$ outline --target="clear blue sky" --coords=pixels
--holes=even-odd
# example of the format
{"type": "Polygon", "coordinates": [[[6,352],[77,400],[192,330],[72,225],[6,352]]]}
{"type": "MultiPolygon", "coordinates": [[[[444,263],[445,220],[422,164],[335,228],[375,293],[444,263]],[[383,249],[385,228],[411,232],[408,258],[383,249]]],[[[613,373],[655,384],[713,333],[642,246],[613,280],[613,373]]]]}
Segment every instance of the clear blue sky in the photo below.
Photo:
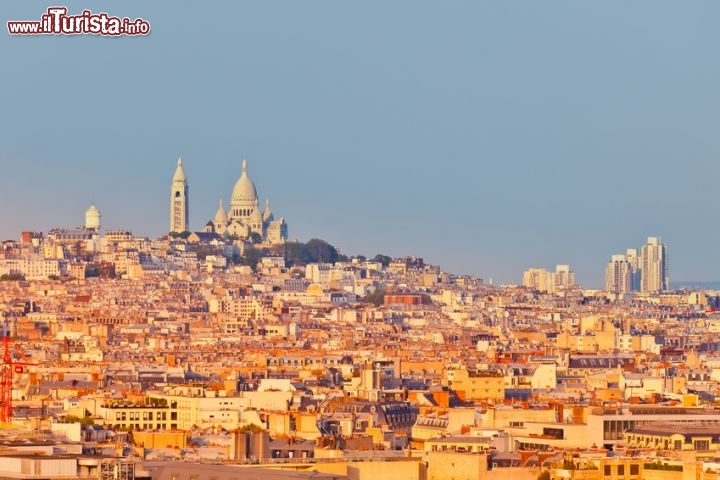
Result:
{"type": "Polygon", "coordinates": [[[500,282],[518,282],[525,267],[570,263],[583,285],[599,286],[610,255],[641,244],[648,235],[660,235],[669,245],[672,279],[718,280],[720,226],[715,218],[720,161],[720,3],[663,1],[379,1],[62,2],[75,15],[85,9],[150,21],[152,32],[148,37],[52,36],[9,36],[4,24],[9,20],[37,20],[53,2],[2,2],[0,117],[0,238],[18,238],[21,230],[81,225],[85,209],[93,199],[103,214],[103,227],[129,228],[139,235],[157,236],[168,231],[169,184],[178,154],[183,155],[190,184],[192,228],[198,229],[213,216],[219,197],[227,202],[245,156],[261,197],[288,221],[292,239],[324,238],[349,254],[419,255],[451,272],[476,274],[500,282]]]}

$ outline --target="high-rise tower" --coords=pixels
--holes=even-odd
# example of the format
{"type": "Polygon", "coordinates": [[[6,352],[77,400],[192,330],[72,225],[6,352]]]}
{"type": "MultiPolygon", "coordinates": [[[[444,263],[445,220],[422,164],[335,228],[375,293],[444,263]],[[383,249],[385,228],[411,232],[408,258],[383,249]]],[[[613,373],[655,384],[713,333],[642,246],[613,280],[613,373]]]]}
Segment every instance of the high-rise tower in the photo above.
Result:
{"type": "Polygon", "coordinates": [[[625,258],[630,268],[631,278],[630,291],[639,291],[641,288],[641,260],[638,254],[638,250],[634,248],[631,248],[626,250],[625,258]]]}
{"type": "Polygon", "coordinates": [[[605,289],[617,296],[621,296],[632,291],[632,282],[633,274],[631,264],[625,255],[613,255],[606,268],[605,277],[605,289]]]}
{"type": "Polygon", "coordinates": [[[186,177],[183,170],[182,163],[182,158],[178,158],[177,167],[173,177],[171,186],[170,227],[170,233],[181,233],[189,230],[189,190],[186,177]]]}
{"type": "Polygon", "coordinates": [[[659,237],[649,237],[646,245],[642,246],[641,253],[641,291],[650,293],[664,291],[669,289],[669,273],[667,247],[662,242],[659,237]]]}

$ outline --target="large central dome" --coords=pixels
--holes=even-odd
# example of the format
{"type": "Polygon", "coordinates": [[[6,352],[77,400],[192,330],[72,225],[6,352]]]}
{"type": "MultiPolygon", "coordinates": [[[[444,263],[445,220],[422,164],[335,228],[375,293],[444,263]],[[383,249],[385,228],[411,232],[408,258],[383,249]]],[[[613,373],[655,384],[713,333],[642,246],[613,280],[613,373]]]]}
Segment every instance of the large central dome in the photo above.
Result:
{"type": "Polygon", "coordinates": [[[246,160],[243,160],[242,169],[242,174],[234,186],[232,191],[231,202],[231,206],[235,207],[241,205],[250,206],[254,205],[257,200],[257,192],[254,183],[252,182],[247,174],[247,164],[246,160]]]}

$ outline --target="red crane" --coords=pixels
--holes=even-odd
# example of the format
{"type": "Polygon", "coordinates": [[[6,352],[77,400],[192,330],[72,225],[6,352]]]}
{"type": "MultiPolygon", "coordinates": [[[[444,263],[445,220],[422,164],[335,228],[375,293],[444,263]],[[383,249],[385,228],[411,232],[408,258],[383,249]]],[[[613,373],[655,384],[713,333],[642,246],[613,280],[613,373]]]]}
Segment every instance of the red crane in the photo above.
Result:
{"type": "Polygon", "coordinates": [[[0,366],[0,424],[7,425],[12,421],[13,413],[12,401],[13,379],[13,373],[23,373],[23,366],[32,366],[37,365],[32,363],[17,362],[13,359],[10,351],[9,334],[7,329],[3,339],[3,347],[4,351],[3,358],[3,362],[0,366]]]}

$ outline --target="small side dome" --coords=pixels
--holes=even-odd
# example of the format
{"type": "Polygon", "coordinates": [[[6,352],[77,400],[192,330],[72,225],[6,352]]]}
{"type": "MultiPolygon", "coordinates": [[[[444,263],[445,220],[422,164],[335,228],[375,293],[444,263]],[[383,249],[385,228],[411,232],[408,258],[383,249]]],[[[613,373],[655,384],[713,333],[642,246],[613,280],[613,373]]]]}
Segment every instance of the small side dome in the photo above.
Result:
{"type": "Polygon", "coordinates": [[[223,225],[223,226],[227,225],[228,221],[227,213],[225,211],[222,199],[219,202],[218,210],[216,212],[214,219],[214,223],[217,225],[223,225]]]}
{"type": "Polygon", "coordinates": [[[101,213],[93,203],[85,212],[85,229],[100,230],[100,225],[101,213]]]}

